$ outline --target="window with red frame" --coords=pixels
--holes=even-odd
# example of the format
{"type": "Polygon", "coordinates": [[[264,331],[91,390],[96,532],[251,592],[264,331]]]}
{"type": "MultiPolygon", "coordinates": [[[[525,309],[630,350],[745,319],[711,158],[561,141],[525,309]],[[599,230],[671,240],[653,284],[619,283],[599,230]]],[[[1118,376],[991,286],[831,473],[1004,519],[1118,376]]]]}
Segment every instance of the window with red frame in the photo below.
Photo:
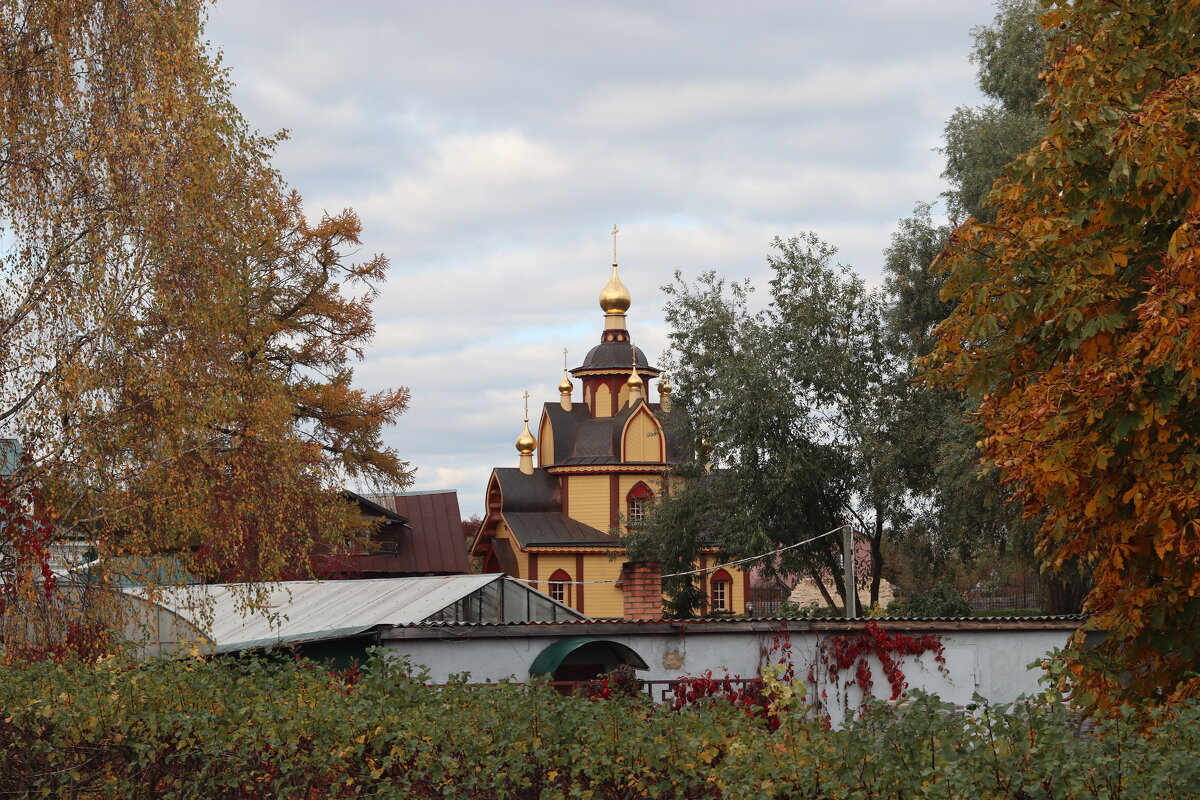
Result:
{"type": "Polygon", "coordinates": [[[552,599],[565,604],[570,604],[570,587],[569,583],[571,579],[570,575],[562,569],[557,569],[549,578],[549,594],[552,599]]]}
{"type": "Polygon", "coordinates": [[[710,579],[710,607],[713,612],[731,612],[732,594],[732,577],[727,571],[721,569],[714,572],[710,579]]]}
{"type": "Polygon", "coordinates": [[[654,497],[653,491],[643,482],[639,482],[630,491],[627,496],[627,523],[632,526],[645,520],[654,497]]]}

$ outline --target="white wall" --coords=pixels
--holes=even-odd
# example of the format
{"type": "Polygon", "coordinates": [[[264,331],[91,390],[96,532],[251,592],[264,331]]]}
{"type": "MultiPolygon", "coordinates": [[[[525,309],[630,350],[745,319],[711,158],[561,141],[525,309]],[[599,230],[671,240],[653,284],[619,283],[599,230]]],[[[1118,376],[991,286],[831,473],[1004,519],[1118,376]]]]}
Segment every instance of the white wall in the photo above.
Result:
{"type": "MultiPolygon", "coordinates": [[[[994,702],[1008,702],[1039,690],[1040,670],[1027,668],[1055,648],[1064,646],[1071,631],[1065,630],[966,630],[940,635],[945,649],[946,673],[938,670],[932,654],[905,658],[903,670],[910,687],[934,693],[946,700],[965,706],[976,693],[994,702]]],[[[701,632],[685,629],[677,633],[596,634],[597,638],[619,642],[635,650],[650,667],[637,675],[646,680],[667,680],[711,670],[721,676],[755,677],[772,646],[773,633],[758,631],[701,632]]],[[[506,679],[529,680],[529,667],[540,652],[567,633],[485,637],[475,635],[455,637],[453,629],[443,629],[444,635],[438,639],[387,638],[384,643],[392,652],[409,656],[413,663],[426,667],[432,682],[445,682],[451,674],[468,673],[468,680],[479,682],[506,679]]],[[[850,675],[842,673],[838,684],[810,688],[810,693],[825,693],[827,707],[836,719],[838,706],[856,707],[862,694],[850,675]]],[[[831,634],[795,631],[790,634],[797,679],[804,679],[814,661],[819,640],[831,634]]],[[[876,659],[871,659],[877,697],[890,698],[890,688],[876,659]]]]}

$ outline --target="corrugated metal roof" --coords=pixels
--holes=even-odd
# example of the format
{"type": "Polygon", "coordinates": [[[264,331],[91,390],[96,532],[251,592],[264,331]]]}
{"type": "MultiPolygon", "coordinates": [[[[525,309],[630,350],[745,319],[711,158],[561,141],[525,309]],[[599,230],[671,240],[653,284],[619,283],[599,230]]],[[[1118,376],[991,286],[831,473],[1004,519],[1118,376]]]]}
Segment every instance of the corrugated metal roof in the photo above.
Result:
{"type": "MultiPolygon", "coordinates": [[[[718,618],[648,619],[599,618],[588,620],[507,623],[429,622],[401,626],[383,633],[383,638],[436,638],[438,628],[456,628],[455,636],[498,637],[520,635],[523,630],[557,630],[566,635],[585,633],[610,635],[687,630],[693,632],[780,631],[830,633],[849,632],[860,629],[871,620],[867,618],[846,619],[841,618],[788,619],[773,617],[722,617],[718,618]]],[[[893,629],[952,633],[966,631],[1010,630],[1072,630],[1081,626],[1087,618],[1084,614],[1050,616],[903,618],[878,618],[873,620],[893,629]]]]}
{"type": "MultiPolygon", "coordinates": [[[[210,608],[212,617],[210,636],[218,647],[247,642],[295,641],[334,631],[346,633],[361,632],[378,625],[409,625],[418,623],[482,587],[505,577],[497,574],[334,581],[297,581],[274,584],[270,587],[266,612],[246,613],[239,598],[239,590],[244,595],[245,585],[223,584],[204,586],[158,588],[155,600],[189,620],[195,620],[201,615],[192,609],[210,608]]],[[[128,593],[140,596],[145,590],[129,589],[128,593]]]]}
{"type": "Polygon", "coordinates": [[[393,501],[396,511],[408,519],[411,532],[409,539],[401,542],[400,555],[414,565],[409,571],[431,573],[467,573],[469,567],[460,511],[456,491],[435,492],[394,495],[393,501]]]}

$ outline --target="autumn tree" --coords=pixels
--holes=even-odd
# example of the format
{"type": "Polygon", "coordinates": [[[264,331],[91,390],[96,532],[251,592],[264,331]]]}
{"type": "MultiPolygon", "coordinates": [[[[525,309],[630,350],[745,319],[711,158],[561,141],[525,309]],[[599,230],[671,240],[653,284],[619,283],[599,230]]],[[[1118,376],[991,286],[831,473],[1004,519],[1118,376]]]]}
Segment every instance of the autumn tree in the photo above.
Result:
{"type": "MultiPolygon", "coordinates": [[[[381,256],[354,263],[360,224],[351,211],[310,221],[269,162],[276,139],[253,132],[229,99],[228,78],[203,43],[204,2],[126,0],[6,0],[0,4],[0,427],[0,436],[18,443],[22,458],[2,479],[7,498],[39,497],[38,514],[48,517],[56,534],[94,540],[103,561],[117,555],[171,553],[209,577],[268,578],[299,569],[314,549],[341,541],[361,523],[335,490],[346,478],[403,485],[408,467],[380,438],[380,429],[406,407],[406,389],[368,394],[352,387],[350,363],[372,335],[370,303],[387,263],[381,256]]],[[[18,540],[27,526],[4,526],[0,549],[11,555],[29,551],[18,540]]],[[[17,568],[4,577],[36,574],[17,568]]]]}
{"type": "Polygon", "coordinates": [[[940,329],[937,349],[925,362],[938,384],[979,394],[984,451],[1027,507],[1042,511],[1038,550],[1053,566],[1075,558],[1090,566],[1096,584],[1085,600],[1091,629],[1108,631],[1103,643],[1086,652],[1078,641],[1073,655],[1079,699],[1100,703],[1118,696],[1161,699],[1180,687],[1198,667],[1195,627],[1200,616],[1200,435],[1196,412],[1200,374],[1200,239],[1200,141],[1195,120],[1200,101],[1200,41],[1195,34],[1200,4],[1194,1],[1114,4],[1084,0],[1050,3],[1042,22],[1054,35],[1046,79],[1049,117],[1048,133],[991,189],[992,220],[972,220],[954,232],[940,264],[947,277],[943,297],[958,304],[940,329]]]}

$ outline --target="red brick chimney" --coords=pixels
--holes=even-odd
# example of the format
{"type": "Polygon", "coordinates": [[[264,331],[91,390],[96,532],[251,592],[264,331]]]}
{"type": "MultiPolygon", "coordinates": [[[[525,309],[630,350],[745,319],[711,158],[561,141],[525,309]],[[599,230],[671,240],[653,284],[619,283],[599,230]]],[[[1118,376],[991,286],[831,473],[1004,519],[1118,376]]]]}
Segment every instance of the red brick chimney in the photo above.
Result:
{"type": "Polygon", "coordinates": [[[659,619],[663,616],[661,565],[654,562],[624,562],[621,575],[623,595],[623,618],[628,619],[659,619]]]}

